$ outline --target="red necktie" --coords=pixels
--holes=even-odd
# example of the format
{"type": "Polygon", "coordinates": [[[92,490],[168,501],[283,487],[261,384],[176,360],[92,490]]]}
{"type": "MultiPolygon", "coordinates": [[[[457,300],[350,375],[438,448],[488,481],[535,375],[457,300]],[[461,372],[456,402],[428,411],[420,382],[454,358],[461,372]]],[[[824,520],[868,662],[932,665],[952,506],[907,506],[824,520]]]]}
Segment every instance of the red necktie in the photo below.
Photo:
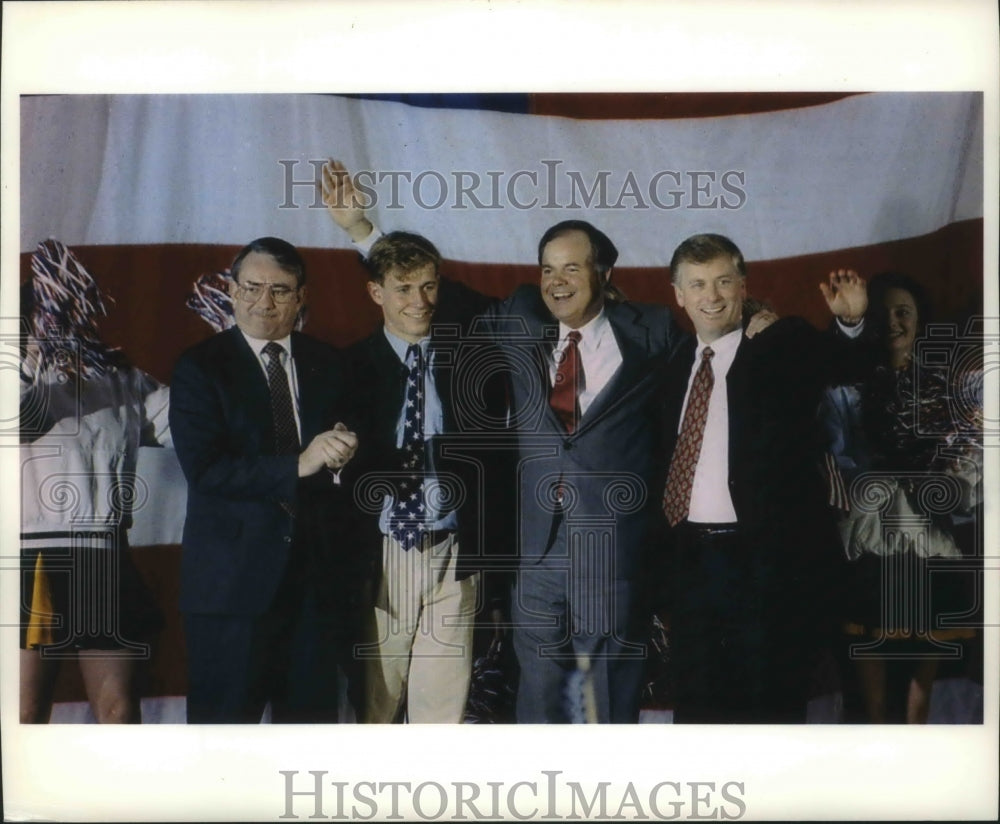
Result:
{"type": "Polygon", "coordinates": [[[561,354],[556,354],[557,369],[554,383],[550,396],[550,404],[570,434],[574,431],[578,418],[578,403],[582,372],[578,348],[582,333],[575,330],[568,333],[568,341],[561,354]]]}
{"type": "Polygon", "coordinates": [[[694,475],[700,453],[707,416],[709,401],[714,383],[711,360],[715,352],[706,346],[692,385],[680,432],[669,471],[664,494],[663,509],[671,526],[675,526],[688,515],[694,475]]]}

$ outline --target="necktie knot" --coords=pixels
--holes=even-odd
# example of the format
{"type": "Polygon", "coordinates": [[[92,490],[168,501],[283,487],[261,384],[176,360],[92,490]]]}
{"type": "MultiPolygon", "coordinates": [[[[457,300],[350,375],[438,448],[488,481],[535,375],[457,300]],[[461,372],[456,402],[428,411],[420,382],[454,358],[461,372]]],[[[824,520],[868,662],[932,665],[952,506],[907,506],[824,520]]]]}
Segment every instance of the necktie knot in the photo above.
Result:
{"type": "Polygon", "coordinates": [[[411,369],[421,369],[423,364],[423,355],[422,350],[419,344],[410,344],[407,349],[406,356],[406,361],[411,369]]]}
{"type": "Polygon", "coordinates": [[[269,364],[275,364],[282,365],[283,355],[286,353],[284,347],[280,344],[274,341],[269,341],[263,349],[264,354],[267,356],[269,364]]]}
{"type": "Polygon", "coordinates": [[[579,344],[582,338],[582,334],[577,330],[571,330],[567,336],[569,345],[575,345],[579,344]]]}
{"type": "Polygon", "coordinates": [[[702,354],[703,361],[709,361],[709,363],[714,356],[714,351],[709,347],[705,347],[702,354]]]}

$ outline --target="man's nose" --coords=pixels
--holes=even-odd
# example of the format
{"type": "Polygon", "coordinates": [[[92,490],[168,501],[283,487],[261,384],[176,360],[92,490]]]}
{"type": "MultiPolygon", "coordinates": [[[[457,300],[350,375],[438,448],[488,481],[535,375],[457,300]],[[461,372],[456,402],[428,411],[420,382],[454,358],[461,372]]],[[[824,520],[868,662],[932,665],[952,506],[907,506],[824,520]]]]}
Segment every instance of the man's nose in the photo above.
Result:
{"type": "Polygon", "coordinates": [[[260,301],[265,307],[274,307],[276,304],[273,295],[272,287],[266,284],[262,289],[260,301]]]}

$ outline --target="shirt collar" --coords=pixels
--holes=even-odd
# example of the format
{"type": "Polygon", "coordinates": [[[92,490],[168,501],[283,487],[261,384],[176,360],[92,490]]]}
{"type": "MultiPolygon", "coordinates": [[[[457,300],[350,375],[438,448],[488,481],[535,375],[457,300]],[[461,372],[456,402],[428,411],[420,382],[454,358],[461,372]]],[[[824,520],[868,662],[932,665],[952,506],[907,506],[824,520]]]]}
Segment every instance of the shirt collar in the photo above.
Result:
{"type": "MultiPolygon", "coordinates": [[[[408,350],[411,344],[391,332],[383,325],[383,331],[387,340],[401,362],[405,364],[408,350]]],[[[428,354],[430,336],[426,336],[417,342],[425,359],[428,354]]]]}
{"type": "Polygon", "coordinates": [[[710,344],[705,343],[699,338],[697,339],[696,356],[696,360],[700,359],[705,348],[710,347],[716,357],[727,357],[733,355],[738,347],[743,335],[743,328],[737,328],[719,338],[710,344]]]}
{"type": "Polygon", "coordinates": [[[559,347],[564,346],[570,331],[578,331],[581,335],[580,346],[586,346],[590,348],[596,347],[609,327],[609,322],[603,306],[599,313],[585,325],[574,330],[561,321],[559,325],[559,347]]]}
{"type": "MultiPolygon", "coordinates": [[[[249,335],[240,328],[241,333],[259,359],[263,357],[262,353],[265,346],[272,341],[270,340],[256,338],[249,335]]],[[[292,351],[291,344],[291,335],[289,334],[282,338],[274,340],[273,342],[280,344],[284,349],[286,353],[290,356],[292,351]]]]}

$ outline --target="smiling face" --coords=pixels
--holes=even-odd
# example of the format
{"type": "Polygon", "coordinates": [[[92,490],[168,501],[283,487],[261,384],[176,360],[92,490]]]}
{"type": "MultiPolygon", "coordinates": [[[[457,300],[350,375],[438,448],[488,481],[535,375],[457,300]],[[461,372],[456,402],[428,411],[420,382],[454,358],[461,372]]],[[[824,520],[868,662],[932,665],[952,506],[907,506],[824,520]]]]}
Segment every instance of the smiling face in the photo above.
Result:
{"type": "Polygon", "coordinates": [[[894,287],[886,290],[884,298],[884,306],[886,314],[886,343],[891,363],[895,366],[902,366],[909,362],[912,355],[918,324],[918,313],[915,300],[912,294],[905,289],[894,287]]]}
{"type": "Polygon", "coordinates": [[[275,259],[267,254],[252,251],[243,259],[239,269],[239,282],[230,285],[235,320],[240,329],[251,337],[264,340],[278,340],[287,336],[293,331],[297,315],[304,302],[305,287],[299,287],[295,275],[281,268],[275,259]],[[248,297],[246,287],[260,287],[259,294],[254,298],[248,297]],[[283,302],[275,302],[274,297],[275,292],[288,299],[283,302]]]}
{"type": "Polygon", "coordinates": [[[405,274],[399,267],[393,267],[386,273],[382,282],[368,281],[368,289],[371,299],[382,308],[386,329],[408,343],[416,343],[429,334],[431,322],[438,298],[439,278],[435,264],[427,263],[405,274]]]}
{"type": "Polygon", "coordinates": [[[676,281],[674,285],[677,302],[685,310],[692,321],[699,337],[704,343],[710,343],[741,326],[743,302],[746,295],[745,278],[739,274],[732,259],[727,256],[721,256],[704,263],[685,262],[679,263],[676,281]]]}
{"type": "Polygon", "coordinates": [[[571,328],[580,328],[597,316],[603,306],[603,287],[610,275],[610,271],[600,275],[595,267],[590,240],[583,231],[574,230],[553,239],[544,248],[542,253],[540,286],[544,302],[554,317],[571,328]]]}

